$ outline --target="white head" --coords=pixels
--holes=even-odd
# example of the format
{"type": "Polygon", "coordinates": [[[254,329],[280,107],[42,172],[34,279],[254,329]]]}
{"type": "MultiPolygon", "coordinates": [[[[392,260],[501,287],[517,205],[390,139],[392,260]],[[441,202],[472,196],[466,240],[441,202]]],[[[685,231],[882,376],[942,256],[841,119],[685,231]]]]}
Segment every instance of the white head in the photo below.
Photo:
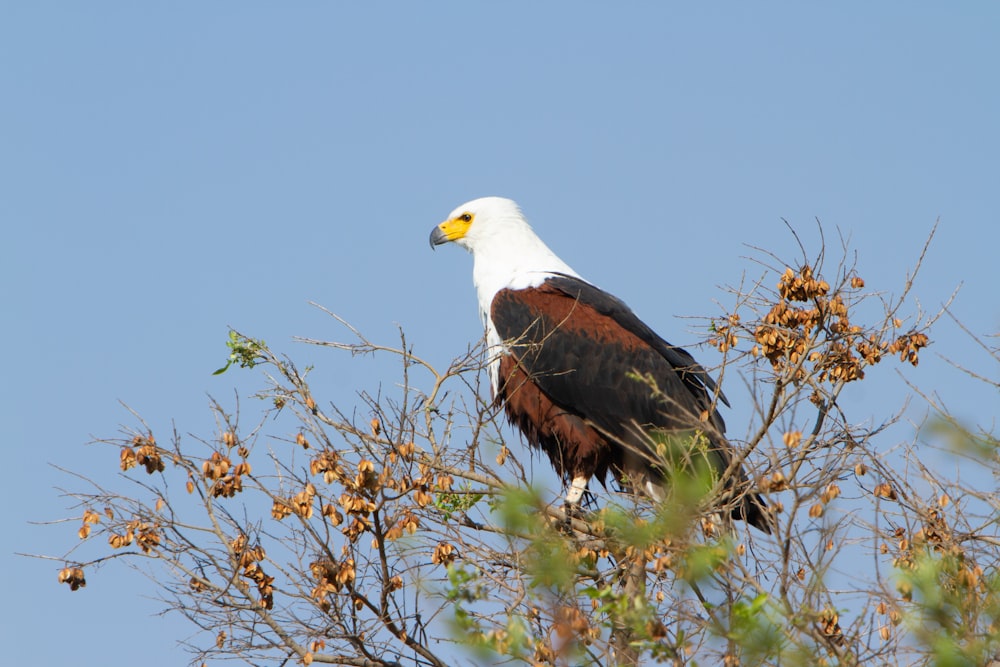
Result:
{"type": "Polygon", "coordinates": [[[434,229],[431,236],[432,247],[448,242],[454,242],[475,254],[489,246],[509,246],[519,237],[526,233],[534,236],[520,209],[513,200],[499,197],[485,197],[465,203],[453,210],[446,220],[434,229]]]}
{"type": "Polygon", "coordinates": [[[432,246],[453,242],[472,252],[474,259],[474,281],[479,294],[480,306],[487,313],[493,297],[499,289],[510,288],[517,289],[537,285],[554,272],[579,277],[569,266],[555,255],[533,231],[515,202],[502,197],[486,197],[471,201],[456,208],[447,219],[432,230],[430,241],[432,246]]]}

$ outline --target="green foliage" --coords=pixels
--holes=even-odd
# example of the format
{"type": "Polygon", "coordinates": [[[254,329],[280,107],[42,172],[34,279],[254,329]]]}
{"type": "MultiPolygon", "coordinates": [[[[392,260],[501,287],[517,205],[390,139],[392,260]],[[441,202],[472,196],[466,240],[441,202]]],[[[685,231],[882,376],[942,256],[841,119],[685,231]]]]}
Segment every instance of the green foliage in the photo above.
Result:
{"type": "Polygon", "coordinates": [[[666,482],[667,497],[659,510],[657,519],[663,530],[670,534],[679,535],[689,530],[694,518],[702,513],[715,497],[714,492],[720,481],[720,476],[725,466],[718,452],[713,450],[707,437],[701,432],[680,434],[653,434],[658,460],[658,467],[663,471],[666,482]]]}
{"type": "Polygon", "coordinates": [[[475,616],[468,611],[467,605],[481,599],[484,593],[484,589],[480,579],[480,574],[477,569],[469,568],[457,563],[453,563],[447,566],[447,584],[444,591],[444,597],[450,604],[453,616],[450,620],[453,636],[466,638],[469,642],[470,647],[475,648],[481,645],[482,630],[475,616]]]}
{"type": "Polygon", "coordinates": [[[923,435],[929,439],[934,439],[942,441],[948,449],[960,455],[967,456],[986,463],[991,463],[995,465],[1000,461],[1000,440],[988,433],[977,433],[964,425],[952,416],[945,414],[940,414],[923,425],[923,435]]]}
{"type": "Polygon", "coordinates": [[[487,589],[477,568],[467,567],[453,563],[447,567],[448,584],[444,593],[451,606],[453,615],[451,621],[453,635],[482,660],[486,660],[501,656],[523,660],[529,653],[532,645],[530,627],[522,617],[516,614],[508,614],[505,626],[485,629],[479,617],[469,609],[469,605],[488,598],[487,589]]]}
{"type": "Polygon", "coordinates": [[[931,546],[913,549],[909,558],[898,560],[897,588],[903,597],[912,601],[904,617],[914,637],[928,648],[932,664],[936,667],[963,667],[984,664],[1000,650],[1000,578],[995,571],[988,576],[967,560],[959,550],[949,550],[943,553],[931,546]]]}
{"type": "Polygon", "coordinates": [[[474,493],[468,492],[471,488],[471,484],[465,484],[465,493],[438,492],[435,497],[434,502],[434,506],[443,512],[445,521],[451,520],[455,513],[463,513],[469,510],[474,506],[484,497],[482,493],[474,493]]]}
{"type": "Polygon", "coordinates": [[[521,554],[525,572],[529,577],[531,587],[566,592],[571,591],[575,585],[577,570],[575,564],[577,559],[571,542],[541,511],[543,504],[539,492],[532,488],[507,490],[497,505],[502,524],[510,534],[530,536],[521,554]]]}
{"type": "Polygon", "coordinates": [[[749,665],[760,664],[780,653],[784,644],[783,621],[780,610],[774,607],[768,594],[762,593],[751,599],[740,599],[733,603],[730,612],[730,625],[727,638],[733,641],[740,647],[742,654],[742,664],[749,665]]]}
{"type": "Polygon", "coordinates": [[[724,543],[706,543],[700,544],[696,543],[690,545],[683,553],[677,574],[690,584],[697,584],[705,581],[724,566],[731,556],[731,549],[724,543]]]}
{"type": "Polygon", "coordinates": [[[467,569],[461,565],[453,563],[447,567],[448,585],[445,591],[445,596],[448,601],[455,603],[457,609],[464,602],[473,602],[483,597],[484,591],[478,570],[474,568],[467,569]]]}
{"type": "Polygon", "coordinates": [[[262,340],[246,337],[231,329],[226,344],[230,351],[226,365],[214,371],[213,375],[219,375],[227,371],[233,363],[238,363],[241,368],[252,368],[266,359],[262,353],[266,348],[266,343],[262,340]]]}

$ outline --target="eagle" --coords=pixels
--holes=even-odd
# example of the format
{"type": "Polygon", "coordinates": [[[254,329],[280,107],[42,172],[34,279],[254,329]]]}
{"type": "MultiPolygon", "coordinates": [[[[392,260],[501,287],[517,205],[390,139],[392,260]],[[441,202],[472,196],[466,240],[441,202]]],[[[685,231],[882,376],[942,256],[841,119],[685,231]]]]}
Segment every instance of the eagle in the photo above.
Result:
{"type": "Polygon", "coordinates": [[[543,451],[568,488],[565,500],[569,508],[577,508],[593,477],[605,485],[609,473],[626,488],[639,491],[658,502],[667,497],[670,461],[678,462],[678,447],[686,462],[705,461],[713,479],[722,481],[717,510],[770,533],[770,519],[764,500],[752,490],[743,466],[734,462],[735,450],[725,437],[725,425],[715,402],[729,403],[714,381],[686,350],[668,343],[643,322],[625,303],[581,277],[536,235],[514,200],[487,196],[459,206],[430,233],[431,247],[453,242],[471,252],[474,262],[473,279],[486,332],[488,370],[493,396],[532,448],[543,451]]]}

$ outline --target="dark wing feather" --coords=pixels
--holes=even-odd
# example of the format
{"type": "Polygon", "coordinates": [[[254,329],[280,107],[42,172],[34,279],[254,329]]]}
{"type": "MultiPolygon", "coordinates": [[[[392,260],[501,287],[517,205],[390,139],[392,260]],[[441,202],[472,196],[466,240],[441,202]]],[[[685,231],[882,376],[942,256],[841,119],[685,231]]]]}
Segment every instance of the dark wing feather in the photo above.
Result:
{"type": "MultiPolygon", "coordinates": [[[[560,276],[547,281],[540,287],[516,291],[502,291],[495,297],[491,316],[498,333],[535,381],[556,402],[579,413],[613,436],[626,438],[623,426],[633,422],[646,427],[674,429],[690,428],[696,424],[703,412],[712,408],[713,380],[685,349],[671,345],[657,335],[623,303],[611,295],[579,279],[560,276]],[[669,402],[655,401],[651,386],[637,379],[636,375],[651,378],[669,402]]],[[[713,422],[721,434],[725,425],[717,411],[712,410],[713,422]]]]}
{"type": "MultiPolygon", "coordinates": [[[[635,335],[660,353],[680,375],[688,389],[700,399],[707,393],[716,392],[716,384],[714,380],[686,349],[671,344],[662,338],[640,319],[626,304],[616,297],[582,280],[569,276],[559,275],[545,282],[546,284],[591,307],[600,313],[609,317],[625,329],[635,335]]],[[[717,394],[724,405],[729,406],[729,402],[720,390],[717,394]]]]}

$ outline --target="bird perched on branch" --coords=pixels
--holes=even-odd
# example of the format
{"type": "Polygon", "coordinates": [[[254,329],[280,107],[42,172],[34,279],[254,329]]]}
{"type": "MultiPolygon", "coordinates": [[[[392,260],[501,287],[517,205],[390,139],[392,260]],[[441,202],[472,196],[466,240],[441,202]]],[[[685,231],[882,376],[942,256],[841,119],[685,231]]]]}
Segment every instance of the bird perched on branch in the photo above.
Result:
{"type": "Polygon", "coordinates": [[[747,476],[724,432],[724,423],[715,406],[717,400],[729,405],[714,381],[686,350],[668,343],[637,317],[623,302],[585,280],[550,250],[532,230],[515,201],[488,196],[461,205],[430,233],[431,247],[453,242],[473,253],[473,278],[487,337],[489,373],[494,397],[531,445],[545,452],[558,474],[570,485],[565,499],[570,508],[577,507],[592,477],[604,483],[609,472],[627,488],[639,490],[658,502],[667,496],[672,472],[682,469],[691,474],[707,469],[719,494],[714,500],[717,509],[770,533],[770,521],[764,500],[750,490],[747,476]]]}

